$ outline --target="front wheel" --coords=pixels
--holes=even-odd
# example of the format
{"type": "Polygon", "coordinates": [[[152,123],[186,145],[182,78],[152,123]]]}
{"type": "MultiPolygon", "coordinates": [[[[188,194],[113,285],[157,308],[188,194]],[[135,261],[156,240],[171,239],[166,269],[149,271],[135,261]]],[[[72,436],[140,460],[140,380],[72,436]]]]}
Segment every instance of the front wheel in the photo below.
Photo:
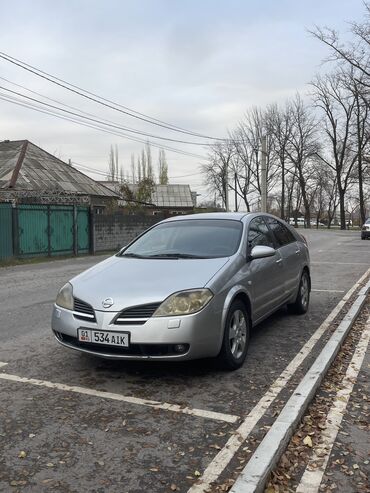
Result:
{"type": "Polygon", "coordinates": [[[219,354],[217,358],[219,365],[228,370],[235,370],[241,367],[245,360],[249,343],[250,331],[250,325],[248,313],[245,304],[240,300],[236,300],[232,304],[228,312],[226,319],[222,346],[219,354]]]}
{"type": "Polygon", "coordinates": [[[301,277],[297,296],[295,302],[291,304],[288,304],[288,310],[292,313],[299,314],[303,314],[307,312],[309,304],[310,294],[310,281],[309,276],[307,271],[304,271],[301,277]]]}

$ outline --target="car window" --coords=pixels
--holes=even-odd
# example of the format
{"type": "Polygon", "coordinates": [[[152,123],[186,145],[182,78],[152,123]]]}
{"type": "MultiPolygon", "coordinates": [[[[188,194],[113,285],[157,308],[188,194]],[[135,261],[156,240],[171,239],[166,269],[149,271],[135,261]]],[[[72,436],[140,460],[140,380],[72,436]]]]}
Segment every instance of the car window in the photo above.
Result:
{"type": "Polygon", "coordinates": [[[236,220],[200,219],[190,220],[172,221],[159,224],[140,237],[123,252],[122,255],[136,255],[144,257],[172,255],[195,256],[211,258],[214,257],[224,257],[233,255],[237,250],[239,246],[243,228],[242,222],[236,220]]]}
{"type": "Polygon", "coordinates": [[[296,241],[296,239],[291,231],[282,223],[276,219],[270,217],[266,217],[266,220],[274,235],[277,241],[279,247],[296,241]]]}
{"type": "Polygon", "coordinates": [[[253,219],[250,223],[248,233],[248,247],[250,252],[255,246],[268,246],[273,248],[275,247],[273,239],[269,230],[262,216],[261,217],[257,217],[253,219]]]}

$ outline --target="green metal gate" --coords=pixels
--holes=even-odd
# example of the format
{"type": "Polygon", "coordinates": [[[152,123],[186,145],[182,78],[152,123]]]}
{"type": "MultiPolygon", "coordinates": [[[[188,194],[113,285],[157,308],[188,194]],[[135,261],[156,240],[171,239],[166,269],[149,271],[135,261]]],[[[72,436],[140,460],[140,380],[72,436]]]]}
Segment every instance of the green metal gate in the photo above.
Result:
{"type": "Polygon", "coordinates": [[[17,229],[15,255],[20,257],[37,256],[52,256],[85,253],[89,253],[90,243],[89,218],[89,208],[77,206],[41,205],[19,205],[17,208],[17,229]]]}
{"type": "Polygon", "coordinates": [[[90,220],[89,209],[86,207],[77,207],[77,253],[88,253],[90,249],[90,220]]]}
{"type": "Polygon", "coordinates": [[[11,204],[5,203],[0,203],[0,260],[2,260],[13,256],[13,240],[12,217],[12,208],[11,204]]]}

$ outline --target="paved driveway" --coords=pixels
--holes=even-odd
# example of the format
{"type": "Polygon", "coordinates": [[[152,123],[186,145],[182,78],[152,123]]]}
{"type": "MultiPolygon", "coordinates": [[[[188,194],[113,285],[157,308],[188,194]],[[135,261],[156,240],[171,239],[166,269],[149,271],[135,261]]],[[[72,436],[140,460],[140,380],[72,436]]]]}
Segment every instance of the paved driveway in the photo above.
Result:
{"type": "Polygon", "coordinates": [[[7,363],[0,371],[6,374],[0,383],[0,491],[16,490],[34,492],[49,491],[72,492],[120,492],[205,491],[215,479],[218,486],[212,486],[212,491],[222,490],[231,472],[244,465],[243,452],[252,450],[290,394],[294,385],[317,354],[325,339],[323,322],[345,294],[370,266],[370,242],[361,241],[359,233],[349,232],[303,231],[310,244],[313,289],[309,313],[300,317],[288,315],[284,308],[253,330],[247,361],[241,370],[231,373],[220,372],[210,360],[178,364],[117,362],[94,359],[63,348],[55,342],[50,329],[51,307],[59,287],[74,275],[102,259],[89,257],[0,269],[0,362],[7,363]],[[310,339],[321,325],[322,330],[317,345],[310,339]]]}

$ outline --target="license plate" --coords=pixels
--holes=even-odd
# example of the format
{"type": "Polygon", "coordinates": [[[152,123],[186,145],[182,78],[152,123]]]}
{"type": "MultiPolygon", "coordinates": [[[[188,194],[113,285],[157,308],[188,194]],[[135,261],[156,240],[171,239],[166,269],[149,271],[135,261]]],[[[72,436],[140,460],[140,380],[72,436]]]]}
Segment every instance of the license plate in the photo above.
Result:
{"type": "Polygon", "coordinates": [[[118,346],[127,347],[129,346],[129,333],[121,333],[117,332],[103,331],[88,329],[78,329],[78,340],[81,342],[101,344],[118,346]]]}

